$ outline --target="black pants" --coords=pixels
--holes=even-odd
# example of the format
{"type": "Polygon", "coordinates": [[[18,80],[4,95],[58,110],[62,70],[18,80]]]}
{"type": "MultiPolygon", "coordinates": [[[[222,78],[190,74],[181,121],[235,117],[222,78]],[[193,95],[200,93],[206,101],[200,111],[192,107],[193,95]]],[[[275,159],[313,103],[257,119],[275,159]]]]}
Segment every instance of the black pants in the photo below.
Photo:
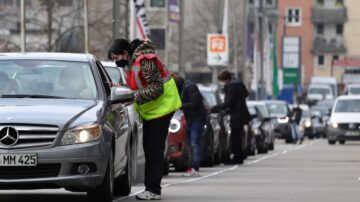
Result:
{"type": "Polygon", "coordinates": [[[147,191],[150,191],[156,194],[161,194],[161,182],[163,173],[164,157],[165,145],[168,133],[168,130],[173,113],[156,119],[148,121],[144,121],[143,126],[143,145],[145,156],[145,186],[147,191]]]}
{"type": "Polygon", "coordinates": [[[242,149],[243,144],[242,140],[243,140],[242,136],[244,135],[244,131],[243,126],[241,127],[231,127],[231,142],[232,150],[234,154],[233,162],[236,163],[242,163],[244,159],[243,148],[242,149]]]}

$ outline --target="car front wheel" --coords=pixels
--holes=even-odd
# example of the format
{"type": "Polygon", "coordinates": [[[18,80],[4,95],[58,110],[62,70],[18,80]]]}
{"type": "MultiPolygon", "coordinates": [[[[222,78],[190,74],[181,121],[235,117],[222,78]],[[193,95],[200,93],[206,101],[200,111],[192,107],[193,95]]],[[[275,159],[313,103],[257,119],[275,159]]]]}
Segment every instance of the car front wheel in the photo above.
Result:
{"type": "Polygon", "coordinates": [[[114,173],[113,154],[111,150],[110,153],[107,167],[105,175],[102,184],[96,188],[87,192],[88,197],[89,201],[94,202],[102,201],[103,202],[112,202],[113,200],[114,192],[113,194],[114,186],[114,173]]]}

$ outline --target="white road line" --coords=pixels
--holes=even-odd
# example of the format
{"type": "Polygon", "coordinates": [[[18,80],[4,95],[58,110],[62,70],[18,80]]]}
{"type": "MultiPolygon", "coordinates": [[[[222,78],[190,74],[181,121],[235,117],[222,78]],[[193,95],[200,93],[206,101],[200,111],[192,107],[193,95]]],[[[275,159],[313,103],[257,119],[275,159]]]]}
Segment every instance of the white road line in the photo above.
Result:
{"type": "MultiPolygon", "coordinates": [[[[224,169],[204,176],[191,179],[178,182],[175,182],[162,185],[163,188],[175,185],[181,184],[194,182],[224,173],[230,171],[237,169],[240,166],[236,165],[229,168],[224,169]]],[[[258,159],[251,161],[249,161],[245,162],[245,166],[246,165],[256,164],[264,160],[272,158],[277,156],[281,153],[275,153],[273,154],[264,156],[258,159]]],[[[292,147],[282,152],[283,155],[287,154],[287,152],[295,150],[299,150],[304,148],[304,147],[308,145],[312,145],[320,141],[321,140],[319,140],[306,144],[301,145],[296,147],[292,147]]],[[[132,192],[129,196],[121,197],[123,198],[119,198],[115,201],[119,201],[127,199],[137,195],[138,194],[144,191],[144,189],[141,190],[133,193],[132,192]]],[[[360,178],[359,176],[359,180],[360,182],[360,178]]]]}

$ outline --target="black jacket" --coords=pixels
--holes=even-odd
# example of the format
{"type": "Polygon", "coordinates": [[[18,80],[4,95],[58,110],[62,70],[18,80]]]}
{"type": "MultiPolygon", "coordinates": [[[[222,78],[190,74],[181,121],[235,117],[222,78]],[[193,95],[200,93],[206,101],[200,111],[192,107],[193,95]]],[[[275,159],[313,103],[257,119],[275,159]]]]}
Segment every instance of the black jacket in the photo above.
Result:
{"type": "Polygon", "coordinates": [[[298,124],[300,123],[302,116],[302,109],[299,107],[294,107],[292,111],[291,118],[292,122],[294,122],[298,124]]]}
{"type": "Polygon", "coordinates": [[[251,119],[251,117],[246,104],[246,98],[248,97],[249,93],[244,84],[241,82],[237,80],[232,80],[230,83],[226,84],[224,88],[225,96],[224,103],[220,105],[213,108],[212,111],[216,111],[220,109],[224,110],[230,114],[230,123],[231,127],[236,128],[242,127],[243,126],[249,123],[251,119]]]}
{"type": "Polygon", "coordinates": [[[206,112],[203,103],[203,98],[196,84],[189,80],[185,80],[181,79],[177,84],[182,103],[182,109],[185,115],[187,122],[200,121],[205,121],[206,117],[206,112]]]}

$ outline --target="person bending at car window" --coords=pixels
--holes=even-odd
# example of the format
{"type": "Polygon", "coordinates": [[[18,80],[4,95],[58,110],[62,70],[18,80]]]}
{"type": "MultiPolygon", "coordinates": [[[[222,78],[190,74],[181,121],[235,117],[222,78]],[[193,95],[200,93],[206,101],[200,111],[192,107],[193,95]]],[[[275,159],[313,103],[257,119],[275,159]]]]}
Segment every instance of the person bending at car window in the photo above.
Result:
{"type": "Polygon", "coordinates": [[[135,91],[135,108],[143,120],[143,144],[145,156],[145,191],[135,196],[139,200],[157,200],[161,199],[161,184],[164,162],[164,154],[169,125],[174,112],[181,107],[181,102],[175,82],[171,77],[169,71],[165,69],[155,53],[155,46],[149,41],[134,40],[130,43],[125,39],[116,39],[108,50],[108,56],[109,60],[114,60],[118,67],[126,68],[126,82],[129,87],[135,91]]]}
{"type": "Polygon", "coordinates": [[[93,94],[90,88],[87,87],[84,80],[84,75],[81,68],[68,68],[68,67],[61,70],[60,75],[59,83],[64,87],[66,96],[72,98],[81,98],[88,99],[93,97],[93,94]]]}
{"type": "Polygon", "coordinates": [[[244,130],[244,126],[249,124],[251,117],[246,104],[246,99],[249,94],[244,84],[240,81],[232,78],[230,72],[224,70],[219,74],[218,79],[220,84],[223,88],[225,95],[224,101],[221,105],[215,106],[210,111],[214,113],[222,110],[230,114],[231,137],[232,151],[234,154],[232,161],[235,164],[242,164],[246,156],[244,153],[242,148],[243,142],[242,142],[245,131],[244,130]]]}
{"type": "Polygon", "coordinates": [[[188,169],[186,173],[181,176],[185,176],[194,177],[199,176],[199,171],[201,163],[201,139],[205,123],[206,117],[206,112],[203,103],[203,99],[201,94],[196,84],[189,80],[181,77],[177,74],[172,74],[172,76],[175,80],[179,91],[182,103],[182,109],[184,113],[186,119],[187,125],[187,135],[188,143],[191,149],[191,165],[192,167],[188,169]]]}

